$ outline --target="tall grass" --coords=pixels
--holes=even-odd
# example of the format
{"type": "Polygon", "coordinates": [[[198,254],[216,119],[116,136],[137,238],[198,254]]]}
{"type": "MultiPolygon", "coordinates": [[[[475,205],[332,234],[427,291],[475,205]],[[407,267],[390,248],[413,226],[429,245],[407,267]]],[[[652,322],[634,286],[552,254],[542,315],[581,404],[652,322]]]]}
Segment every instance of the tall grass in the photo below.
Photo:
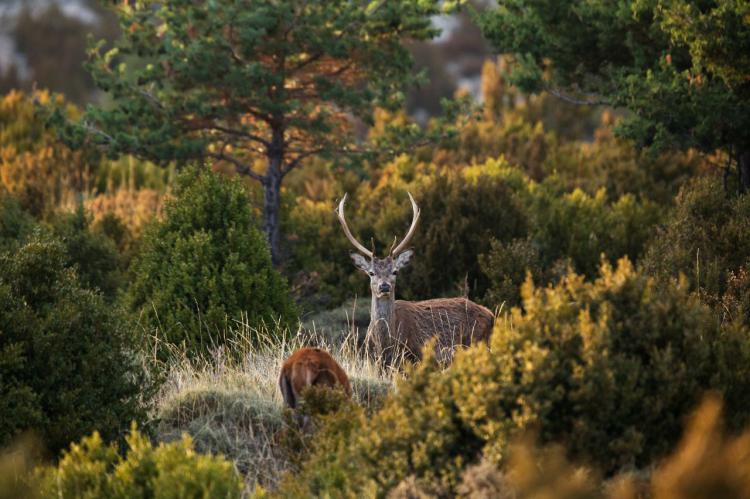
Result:
{"type": "Polygon", "coordinates": [[[178,439],[184,431],[193,436],[197,451],[223,454],[235,462],[239,471],[244,474],[249,490],[258,484],[274,489],[280,475],[289,464],[277,439],[284,428],[284,408],[277,382],[281,364],[295,349],[305,346],[317,346],[330,352],[348,374],[352,383],[355,400],[371,410],[379,406],[393,385],[399,371],[381,369],[361,345],[357,328],[352,326],[334,336],[324,335],[300,326],[296,331],[280,330],[278,325],[255,327],[242,320],[228,324],[226,333],[217,332],[214,343],[223,345],[213,349],[209,355],[197,358],[188,356],[186,350],[162,343],[157,330],[150,335],[150,349],[154,352],[149,361],[164,381],[154,400],[154,422],[155,436],[158,441],[170,441],[178,439]],[[162,351],[161,359],[156,350],[162,351]],[[332,336],[340,341],[331,341],[332,336]]]}

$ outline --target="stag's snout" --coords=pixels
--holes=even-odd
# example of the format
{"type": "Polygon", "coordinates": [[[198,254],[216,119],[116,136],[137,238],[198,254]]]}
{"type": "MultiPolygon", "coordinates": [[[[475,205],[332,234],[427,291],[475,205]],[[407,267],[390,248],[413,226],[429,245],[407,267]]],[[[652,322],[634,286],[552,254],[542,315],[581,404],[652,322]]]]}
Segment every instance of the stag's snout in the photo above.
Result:
{"type": "Polygon", "coordinates": [[[379,293],[383,294],[387,294],[391,292],[391,285],[388,283],[381,283],[378,287],[378,289],[379,293]]]}

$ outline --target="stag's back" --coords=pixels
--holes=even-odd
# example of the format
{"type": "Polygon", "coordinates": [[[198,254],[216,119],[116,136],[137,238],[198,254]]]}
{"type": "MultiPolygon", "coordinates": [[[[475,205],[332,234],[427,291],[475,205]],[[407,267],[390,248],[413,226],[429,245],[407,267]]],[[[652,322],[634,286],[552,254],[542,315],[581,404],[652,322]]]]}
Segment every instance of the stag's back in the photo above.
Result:
{"type": "Polygon", "coordinates": [[[466,346],[481,341],[488,341],[493,329],[494,315],[489,309],[465,298],[440,298],[415,302],[399,300],[395,300],[395,321],[399,342],[406,348],[407,354],[417,359],[421,359],[421,351],[424,344],[432,338],[436,336],[438,357],[449,361],[456,346],[466,346]]]}

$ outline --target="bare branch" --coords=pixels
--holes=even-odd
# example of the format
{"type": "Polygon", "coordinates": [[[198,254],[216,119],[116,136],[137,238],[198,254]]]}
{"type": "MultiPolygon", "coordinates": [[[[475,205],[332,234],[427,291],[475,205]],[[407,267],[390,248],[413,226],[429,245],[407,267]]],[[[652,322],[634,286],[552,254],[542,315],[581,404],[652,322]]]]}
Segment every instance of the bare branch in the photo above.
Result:
{"type": "Polygon", "coordinates": [[[136,89],[140,95],[144,97],[154,105],[161,110],[165,109],[164,108],[163,104],[153,95],[150,93],[140,88],[136,89]]]}
{"type": "Polygon", "coordinates": [[[187,126],[192,130],[213,130],[222,132],[231,135],[242,137],[261,144],[267,148],[270,146],[270,142],[260,136],[247,132],[230,128],[215,124],[192,126],[188,124],[187,126]]]}
{"type": "Polygon", "coordinates": [[[284,176],[299,165],[303,159],[321,153],[326,150],[322,148],[317,149],[311,149],[300,153],[294,158],[285,164],[281,171],[282,176],[284,176]]]}
{"type": "Polygon", "coordinates": [[[99,129],[95,127],[88,121],[84,121],[83,124],[84,129],[90,134],[97,135],[105,139],[110,144],[115,142],[115,139],[110,135],[99,129]]]}
{"type": "Polygon", "coordinates": [[[549,87],[545,87],[546,91],[555,97],[566,102],[576,105],[594,106],[603,105],[610,105],[610,103],[605,100],[595,99],[597,100],[585,100],[579,99],[563,93],[560,90],[549,87]]]}

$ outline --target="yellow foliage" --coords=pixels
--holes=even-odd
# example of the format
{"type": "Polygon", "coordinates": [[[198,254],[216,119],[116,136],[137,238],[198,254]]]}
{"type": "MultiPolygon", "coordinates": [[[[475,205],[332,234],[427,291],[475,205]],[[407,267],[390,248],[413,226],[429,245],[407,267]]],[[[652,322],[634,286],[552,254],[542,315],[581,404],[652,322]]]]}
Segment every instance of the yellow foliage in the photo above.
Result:
{"type": "Polygon", "coordinates": [[[166,196],[158,191],[151,189],[132,190],[121,188],[112,193],[101,194],[85,201],[84,205],[88,213],[92,215],[94,223],[101,221],[107,214],[113,214],[120,219],[133,235],[139,235],[145,224],[156,218],[161,219],[166,196]]]}

